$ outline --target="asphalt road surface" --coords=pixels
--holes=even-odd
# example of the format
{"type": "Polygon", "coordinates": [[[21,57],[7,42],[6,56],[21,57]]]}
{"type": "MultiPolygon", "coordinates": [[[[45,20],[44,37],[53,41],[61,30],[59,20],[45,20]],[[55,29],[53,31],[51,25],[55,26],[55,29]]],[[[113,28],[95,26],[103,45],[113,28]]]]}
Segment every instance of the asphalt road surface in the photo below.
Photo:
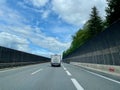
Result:
{"type": "Polygon", "coordinates": [[[0,90],[120,90],[120,82],[115,80],[101,75],[87,70],[83,69],[79,67],[67,64],[62,64],[62,66],[60,67],[52,67],[51,68],[50,63],[43,63],[45,64],[40,64],[27,66],[14,68],[10,69],[4,69],[0,70],[0,90]]]}

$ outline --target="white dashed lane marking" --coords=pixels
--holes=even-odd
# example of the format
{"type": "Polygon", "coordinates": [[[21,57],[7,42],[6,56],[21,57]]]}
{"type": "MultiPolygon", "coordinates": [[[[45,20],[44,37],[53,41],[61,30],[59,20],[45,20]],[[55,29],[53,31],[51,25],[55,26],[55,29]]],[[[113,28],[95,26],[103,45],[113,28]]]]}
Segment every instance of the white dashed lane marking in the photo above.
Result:
{"type": "Polygon", "coordinates": [[[37,70],[34,72],[30,74],[33,75],[43,70],[44,69],[41,69],[37,70]]]}
{"type": "MultiPolygon", "coordinates": [[[[72,78],[71,79],[72,83],[73,83],[77,90],[84,90],[84,88],[80,85],[76,79],[72,78]]],[[[67,70],[68,69],[63,66],[65,65],[62,65],[63,68],[66,72],[68,76],[72,76],[72,74],[67,70]]]]}
{"type": "Polygon", "coordinates": [[[71,79],[72,81],[77,90],[84,90],[84,88],[80,85],[76,79],[72,78],[71,79]]]}
{"type": "Polygon", "coordinates": [[[67,75],[72,76],[70,72],[68,71],[66,71],[67,75]]]}

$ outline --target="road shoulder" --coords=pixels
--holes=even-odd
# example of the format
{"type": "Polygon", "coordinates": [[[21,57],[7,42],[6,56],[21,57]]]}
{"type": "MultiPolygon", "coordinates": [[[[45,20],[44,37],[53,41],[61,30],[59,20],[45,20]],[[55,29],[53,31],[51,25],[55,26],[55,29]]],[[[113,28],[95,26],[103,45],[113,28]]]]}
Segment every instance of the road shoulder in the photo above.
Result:
{"type": "Polygon", "coordinates": [[[78,64],[74,64],[72,63],[70,64],[81,68],[82,68],[86,70],[88,70],[95,73],[108,77],[115,80],[120,81],[120,75],[118,74],[114,74],[110,72],[103,71],[98,69],[93,68],[84,66],[78,64]]]}

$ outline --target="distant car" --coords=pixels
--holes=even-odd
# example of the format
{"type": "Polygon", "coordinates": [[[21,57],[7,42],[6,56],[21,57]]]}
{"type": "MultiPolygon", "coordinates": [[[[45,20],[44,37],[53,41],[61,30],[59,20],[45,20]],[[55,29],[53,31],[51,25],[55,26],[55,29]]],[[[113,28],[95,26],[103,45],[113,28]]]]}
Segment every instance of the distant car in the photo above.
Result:
{"type": "Polygon", "coordinates": [[[51,55],[51,66],[59,66],[60,68],[61,64],[61,55],[51,55]]]}

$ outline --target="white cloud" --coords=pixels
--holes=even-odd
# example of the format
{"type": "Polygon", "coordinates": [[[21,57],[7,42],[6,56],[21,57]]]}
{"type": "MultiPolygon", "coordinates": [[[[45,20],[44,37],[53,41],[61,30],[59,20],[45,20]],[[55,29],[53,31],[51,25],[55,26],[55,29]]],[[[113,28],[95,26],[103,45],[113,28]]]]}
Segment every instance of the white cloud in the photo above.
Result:
{"type": "MultiPolygon", "coordinates": [[[[46,36],[46,34],[42,32],[41,31],[40,27],[33,28],[35,27],[33,26],[24,24],[24,22],[29,22],[16,10],[14,10],[8,7],[4,4],[0,4],[0,20],[4,22],[5,23],[0,23],[0,32],[1,30],[0,37],[0,45],[5,46],[19,50],[25,51],[36,54],[44,55],[49,55],[55,53],[62,53],[62,51],[66,49],[70,46],[70,42],[66,43],[64,43],[55,38],[57,37],[46,36]],[[31,49],[32,44],[33,44],[41,48],[43,48],[43,51],[42,49],[38,50],[35,50],[31,49]],[[31,47],[30,45],[31,43],[31,47]]],[[[73,17],[76,12],[76,10],[76,8],[74,8],[75,10],[73,10],[67,12],[67,10],[71,9],[71,6],[68,5],[70,7],[64,9],[66,9],[65,11],[59,7],[59,5],[58,4],[58,9],[57,8],[54,10],[58,10],[59,15],[64,19],[69,21],[69,18],[72,24],[73,20],[75,22],[80,23],[76,21],[76,15],[78,14],[75,14],[75,17],[73,17]],[[70,17],[68,16],[65,15],[70,15],[70,17]],[[60,10],[61,13],[59,13],[60,10]],[[71,14],[72,12],[73,12],[73,14],[71,14]]],[[[54,32],[58,34],[60,33],[63,34],[62,32],[65,30],[65,27],[62,31],[63,26],[62,28],[54,28],[59,31],[54,32]]],[[[43,14],[43,18],[47,18],[50,12],[51,11],[44,11],[43,14]]],[[[36,7],[39,7],[45,5],[45,4],[46,3],[37,5],[33,3],[36,7]]],[[[69,33],[69,30],[66,29],[66,32],[69,33]]],[[[36,1],[37,3],[37,0],[30,0],[35,2],[36,1]]],[[[42,0],[43,2],[46,1],[47,3],[47,0],[42,0]]],[[[69,3],[71,5],[73,4],[71,2],[71,4],[69,3]]],[[[65,5],[64,5],[65,7],[67,6],[65,5]]],[[[55,5],[54,8],[56,7],[55,5]]],[[[61,4],[60,2],[59,4],[61,4]]],[[[77,20],[79,20],[78,18],[77,20]]],[[[79,17],[79,14],[78,15],[79,17]]]]}
{"type": "Polygon", "coordinates": [[[1,32],[0,35],[0,45],[4,46],[15,49],[22,51],[28,51],[29,49],[28,44],[30,43],[24,38],[22,38],[12,34],[5,32],[1,32]]]}
{"type": "MultiPolygon", "coordinates": [[[[65,43],[61,42],[57,39],[54,37],[46,36],[44,32],[43,34],[39,28],[33,28],[29,26],[22,25],[22,27],[20,26],[21,27],[17,26],[18,27],[14,26],[8,26],[6,27],[2,25],[2,26],[0,25],[2,29],[6,29],[4,30],[7,34],[4,33],[0,34],[1,36],[0,38],[2,38],[0,39],[4,41],[0,43],[0,45],[6,46],[8,47],[12,47],[12,48],[20,50],[20,46],[22,51],[23,49],[24,51],[24,47],[27,46],[29,47],[29,49],[27,50],[31,50],[30,49],[29,45],[28,44],[30,43],[22,44],[18,41],[24,42],[18,39],[20,39],[20,38],[25,41],[24,38],[25,40],[29,39],[29,40],[31,43],[43,48],[49,50],[51,52],[60,53],[64,50],[68,48],[70,45],[70,43],[65,43]],[[11,33],[14,35],[9,34],[11,33]],[[23,48],[21,47],[22,45],[23,47],[23,48]],[[23,37],[24,39],[22,39],[23,37]],[[9,38],[10,37],[12,38],[9,38]]],[[[37,50],[36,54],[38,52],[37,50]]],[[[26,51],[29,52],[30,52],[30,51],[26,51]]]]}
{"type": "Polygon", "coordinates": [[[44,32],[43,34],[42,31],[41,33],[40,27],[36,27],[36,28],[32,26],[27,24],[27,25],[24,23],[28,22],[19,12],[12,9],[6,6],[5,3],[0,6],[0,21],[1,19],[2,23],[0,23],[0,45],[7,47],[12,48],[23,51],[27,51],[25,52],[40,54],[40,53],[45,55],[46,54],[47,56],[49,52],[49,54],[56,53],[60,53],[67,48],[70,44],[68,43],[63,43],[53,37],[47,37],[44,32]],[[37,46],[46,50],[42,53],[43,49],[42,51],[40,50],[35,50],[31,48],[32,43],[33,44],[37,46]]]}
{"type": "Polygon", "coordinates": [[[46,3],[50,0],[25,0],[25,2],[29,3],[33,3],[31,4],[36,7],[41,7],[46,5],[46,3]]]}
{"type": "Polygon", "coordinates": [[[0,2],[0,20],[1,22],[6,24],[6,26],[9,25],[19,25],[21,23],[27,22],[27,20],[26,19],[21,16],[23,15],[19,15],[21,14],[16,10],[11,9],[8,7],[7,6],[7,5],[4,0],[3,1],[5,2],[0,2]]]}
{"type": "Polygon", "coordinates": [[[68,48],[70,45],[70,43],[65,43],[61,42],[57,39],[55,38],[57,37],[54,37],[46,36],[46,34],[42,32],[41,31],[39,28],[31,28],[31,33],[28,34],[30,35],[26,35],[25,34],[26,38],[30,38],[30,41],[34,44],[48,50],[51,52],[56,53],[54,52],[59,53],[60,53],[64,50],[68,48]]]}
{"type": "Polygon", "coordinates": [[[42,18],[45,19],[49,16],[50,12],[51,11],[47,10],[42,13],[42,18]]]}
{"type": "Polygon", "coordinates": [[[100,12],[100,14],[103,18],[105,15],[105,10],[104,12],[106,5],[106,0],[90,0],[92,1],[84,0],[52,0],[53,10],[58,14],[60,15],[58,16],[67,22],[71,24],[78,25],[85,23],[86,20],[88,20],[90,12],[91,12],[91,8],[94,6],[98,6],[97,7],[100,12]]]}
{"type": "Polygon", "coordinates": [[[77,30],[79,29],[75,28],[73,29],[72,27],[68,26],[63,26],[57,25],[49,29],[51,32],[51,33],[56,35],[56,39],[59,40],[63,41],[64,42],[70,42],[71,40],[71,35],[73,35],[76,31],[77,30]]]}
{"type": "Polygon", "coordinates": [[[52,52],[58,52],[56,53],[60,52],[60,53],[64,50],[68,48],[70,45],[70,43],[65,43],[61,42],[57,39],[55,38],[57,37],[54,37],[46,36],[46,34],[42,32],[41,32],[40,28],[36,27],[37,28],[31,28],[33,27],[23,25],[21,29],[21,27],[9,27],[9,28],[12,32],[13,30],[15,34],[17,34],[22,37],[25,38],[29,39],[32,43],[38,46],[46,49],[51,51],[52,52]]]}
{"type": "Polygon", "coordinates": [[[36,50],[32,51],[32,54],[36,54],[41,55],[46,57],[50,57],[51,55],[55,54],[55,53],[42,49],[38,50],[36,50]]]}

